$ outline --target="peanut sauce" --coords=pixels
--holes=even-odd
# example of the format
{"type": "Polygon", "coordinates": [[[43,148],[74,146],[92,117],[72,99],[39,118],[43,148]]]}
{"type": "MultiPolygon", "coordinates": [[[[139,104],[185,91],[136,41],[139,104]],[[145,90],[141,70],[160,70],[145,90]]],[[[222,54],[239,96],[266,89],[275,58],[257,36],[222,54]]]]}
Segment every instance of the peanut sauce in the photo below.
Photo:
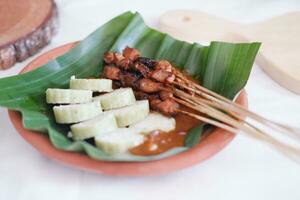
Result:
{"type": "Polygon", "coordinates": [[[130,151],[132,154],[139,155],[144,155],[146,156],[159,154],[164,152],[172,148],[184,146],[184,141],[188,131],[199,124],[201,122],[191,117],[181,114],[177,114],[175,117],[176,122],[176,126],[175,130],[169,132],[155,131],[152,132],[146,136],[145,137],[145,142],[140,145],[131,149],[130,151]]]}

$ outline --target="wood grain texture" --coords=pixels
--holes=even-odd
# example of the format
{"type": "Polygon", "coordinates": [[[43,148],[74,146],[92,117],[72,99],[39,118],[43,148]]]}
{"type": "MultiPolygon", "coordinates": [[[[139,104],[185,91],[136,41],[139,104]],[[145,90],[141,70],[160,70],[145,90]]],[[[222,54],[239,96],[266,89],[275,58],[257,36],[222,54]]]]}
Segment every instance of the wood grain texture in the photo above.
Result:
{"type": "Polygon", "coordinates": [[[299,24],[300,18],[300,12],[288,13],[284,15],[275,17],[264,21],[252,24],[240,24],[226,20],[222,18],[210,15],[199,11],[183,10],[178,10],[174,11],[170,11],[161,16],[160,21],[160,29],[164,32],[168,33],[179,39],[191,41],[204,42],[209,42],[215,40],[219,40],[233,42],[258,41],[262,42],[262,47],[256,61],[260,67],[276,81],[283,86],[296,93],[300,94],[300,28],[299,24]]]}
{"type": "Polygon", "coordinates": [[[0,70],[9,68],[17,62],[22,61],[38,52],[43,47],[49,43],[57,28],[57,8],[53,0],[0,0],[0,70]]]}

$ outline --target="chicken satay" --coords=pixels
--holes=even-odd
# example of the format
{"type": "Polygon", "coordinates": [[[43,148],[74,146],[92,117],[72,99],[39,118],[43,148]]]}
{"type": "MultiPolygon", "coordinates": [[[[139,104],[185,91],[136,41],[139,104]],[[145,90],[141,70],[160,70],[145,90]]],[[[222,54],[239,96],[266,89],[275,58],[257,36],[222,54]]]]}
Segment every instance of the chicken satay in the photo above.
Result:
{"type": "Polygon", "coordinates": [[[115,55],[114,54],[116,53],[112,52],[108,52],[104,54],[104,60],[106,64],[114,64],[115,59],[115,55]]]}
{"type": "Polygon", "coordinates": [[[141,73],[146,79],[149,75],[150,69],[143,64],[141,63],[136,62],[134,65],[134,67],[133,67],[135,71],[139,71],[137,72],[141,73]]]}
{"type": "Polygon", "coordinates": [[[114,63],[117,64],[115,63],[119,62],[125,58],[122,54],[118,53],[114,53],[114,63]]]}
{"type": "Polygon", "coordinates": [[[114,66],[106,65],[104,68],[103,72],[103,76],[106,78],[113,80],[120,80],[119,76],[120,72],[120,69],[114,66]]]}
{"type": "Polygon", "coordinates": [[[112,86],[114,90],[117,89],[121,88],[122,87],[122,83],[120,81],[114,80],[112,84],[112,86]]]}
{"type": "Polygon", "coordinates": [[[158,99],[159,101],[159,94],[156,93],[150,94],[144,92],[138,91],[137,92],[135,89],[134,94],[137,100],[149,100],[150,102],[155,99],[158,99]]]}
{"type": "Polygon", "coordinates": [[[158,61],[155,65],[155,69],[161,69],[168,72],[172,72],[172,67],[171,63],[165,60],[162,60],[158,61]]]}
{"type": "Polygon", "coordinates": [[[137,88],[137,81],[139,80],[140,76],[137,74],[131,73],[126,71],[122,71],[119,75],[120,81],[123,87],[128,87],[137,88]]]}
{"type": "Polygon", "coordinates": [[[158,110],[157,105],[162,102],[162,100],[158,98],[151,98],[153,99],[149,99],[148,98],[151,109],[156,110],[158,110]]]}
{"type": "Polygon", "coordinates": [[[158,62],[154,60],[149,58],[143,57],[139,57],[136,61],[139,63],[141,63],[146,66],[146,67],[150,69],[154,69],[154,68],[157,63],[158,62]]]}
{"type": "Polygon", "coordinates": [[[120,68],[124,70],[129,70],[131,68],[132,62],[131,60],[127,58],[124,58],[116,62],[116,65],[120,68]]]}
{"type": "Polygon", "coordinates": [[[115,63],[119,62],[125,58],[122,54],[114,52],[108,52],[104,54],[104,60],[106,64],[117,64],[115,63]]]}
{"type": "Polygon", "coordinates": [[[134,90],[134,94],[137,100],[145,100],[149,98],[149,94],[144,92],[134,90]]]}
{"type": "Polygon", "coordinates": [[[159,95],[160,99],[165,100],[169,99],[173,97],[173,93],[171,91],[163,90],[159,92],[159,95]]]}
{"type": "Polygon", "coordinates": [[[138,86],[137,84],[138,89],[144,92],[148,93],[152,93],[161,91],[163,88],[163,87],[162,83],[156,82],[146,78],[145,78],[138,80],[138,86]]]}
{"type": "Polygon", "coordinates": [[[175,115],[177,112],[179,108],[179,104],[173,100],[171,99],[169,99],[162,101],[159,99],[152,99],[154,100],[150,100],[150,104],[151,108],[160,112],[164,114],[165,115],[175,115]]]}
{"type": "Polygon", "coordinates": [[[150,77],[155,80],[163,83],[171,83],[175,80],[175,76],[172,72],[166,71],[162,69],[157,69],[155,70],[150,73],[150,77]]]}
{"type": "Polygon", "coordinates": [[[131,48],[127,46],[123,51],[123,55],[124,57],[133,61],[135,61],[140,55],[140,53],[137,49],[131,48]]]}

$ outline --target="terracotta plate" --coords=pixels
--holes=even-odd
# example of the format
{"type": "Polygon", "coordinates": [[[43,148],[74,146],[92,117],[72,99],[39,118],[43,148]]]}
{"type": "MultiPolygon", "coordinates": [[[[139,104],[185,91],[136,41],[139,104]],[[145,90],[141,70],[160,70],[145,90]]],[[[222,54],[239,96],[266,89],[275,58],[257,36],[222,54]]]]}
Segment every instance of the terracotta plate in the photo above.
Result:
{"type": "MultiPolygon", "coordinates": [[[[187,151],[174,156],[156,161],[138,163],[126,162],[105,162],[94,160],[83,154],[62,151],[55,148],[52,145],[48,137],[43,134],[25,129],[22,125],[22,118],[19,112],[9,110],[9,115],[13,124],[22,137],[39,151],[50,158],[73,167],[98,173],[119,176],[131,176],[154,175],[168,173],[194,165],[203,161],[209,158],[221,150],[234,138],[235,134],[217,128],[208,136],[204,139],[195,147],[187,151]]],[[[70,43],[54,49],[38,57],[24,68],[21,73],[25,73],[38,67],[50,60],[58,56],[63,54],[72,48],[77,43],[70,43]]],[[[243,90],[236,101],[246,107],[247,107],[247,95],[243,90]]]]}

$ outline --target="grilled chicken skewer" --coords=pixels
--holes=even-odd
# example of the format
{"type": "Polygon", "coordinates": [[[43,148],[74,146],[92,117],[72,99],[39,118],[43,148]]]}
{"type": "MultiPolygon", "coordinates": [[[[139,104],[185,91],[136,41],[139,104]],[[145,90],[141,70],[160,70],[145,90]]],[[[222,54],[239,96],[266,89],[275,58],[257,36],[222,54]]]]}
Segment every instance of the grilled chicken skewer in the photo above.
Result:
{"type": "Polygon", "coordinates": [[[300,140],[299,129],[294,128],[274,122],[256,114],[244,108],[228,99],[205,88],[191,80],[188,76],[175,68],[166,60],[157,61],[147,58],[141,57],[137,49],[126,47],[122,54],[111,52],[105,54],[104,59],[106,64],[103,74],[105,78],[113,79],[116,87],[132,87],[135,92],[135,96],[139,99],[148,99],[150,103],[151,108],[160,112],[166,115],[173,115],[180,113],[193,117],[202,121],[235,133],[240,133],[240,129],[249,136],[268,143],[285,154],[295,158],[300,158],[300,149],[289,145],[277,139],[267,132],[257,127],[257,123],[269,129],[283,133],[291,138],[300,140]],[[191,109],[195,112],[188,112],[181,107],[183,106],[191,109]],[[255,123],[250,123],[247,118],[252,120],[255,123]]]}

